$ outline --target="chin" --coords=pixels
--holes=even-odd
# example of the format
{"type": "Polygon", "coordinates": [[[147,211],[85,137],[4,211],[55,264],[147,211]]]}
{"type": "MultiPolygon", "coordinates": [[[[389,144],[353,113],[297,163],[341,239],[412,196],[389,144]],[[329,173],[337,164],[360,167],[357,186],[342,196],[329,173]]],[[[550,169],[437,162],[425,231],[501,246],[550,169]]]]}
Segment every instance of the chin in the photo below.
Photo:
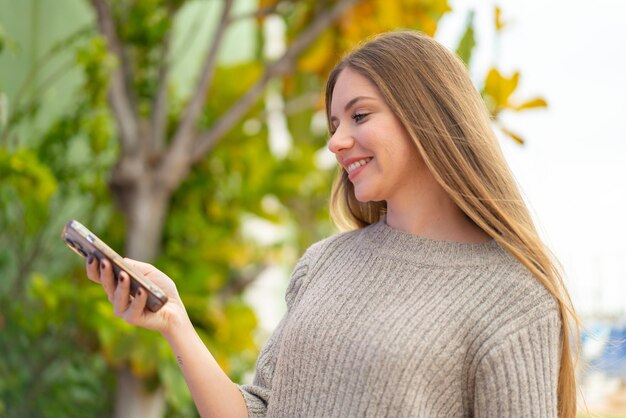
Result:
{"type": "Polygon", "coordinates": [[[354,192],[356,198],[359,202],[363,203],[367,203],[373,201],[378,201],[381,199],[377,199],[374,194],[370,192],[357,189],[355,189],[354,192]]]}

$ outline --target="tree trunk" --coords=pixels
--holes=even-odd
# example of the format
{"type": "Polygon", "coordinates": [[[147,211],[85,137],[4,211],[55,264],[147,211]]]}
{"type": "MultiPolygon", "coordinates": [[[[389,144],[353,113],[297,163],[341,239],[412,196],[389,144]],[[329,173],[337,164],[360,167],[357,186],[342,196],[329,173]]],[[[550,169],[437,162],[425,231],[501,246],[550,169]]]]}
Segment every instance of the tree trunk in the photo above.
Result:
{"type": "MultiPolygon", "coordinates": [[[[170,193],[161,186],[152,181],[153,177],[149,175],[145,175],[138,180],[137,184],[122,188],[127,193],[117,194],[118,202],[122,204],[122,209],[126,217],[126,247],[125,256],[146,262],[153,262],[159,254],[161,245],[161,239],[170,197],[170,193]]],[[[118,371],[117,378],[117,386],[114,418],[160,418],[164,416],[166,407],[164,389],[160,387],[153,391],[147,391],[144,382],[132,373],[127,366],[118,371]]]]}
{"type": "Polygon", "coordinates": [[[162,386],[152,392],[148,392],[145,388],[144,382],[139,379],[127,368],[123,368],[118,371],[117,376],[117,388],[114,414],[114,418],[159,418],[164,416],[165,412],[165,398],[162,386]]]}
{"type": "Polygon", "coordinates": [[[125,211],[126,221],[126,247],[125,251],[127,257],[150,263],[154,261],[160,253],[161,247],[161,239],[169,205],[170,193],[159,185],[154,183],[151,177],[147,179],[139,179],[139,185],[135,189],[135,193],[130,197],[125,211]]]}
{"type": "MultiPolygon", "coordinates": [[[[181,118],[168,147],[164,141],[167,122],[167,95],[169,34],[165,39],[161,62],[158,69],[158,91],[153,108],[153,118],[143,120],[137,107],[136,93],[133,89],[134,63],[125,41],[118,36],[115,18],[120,18],[112,11],[110,2],[103,0],[91,0],[97,19],[99,30],[106,38],[109,52],[119,59],[120,65],[112,74],[109,89],[109,102],[117,123],[122,154],[112,174],[111,190],[126,218],[126,256],[146,262],[153,262],[160,252],[162,233],[171,194],[181,183],[193,165],[205,157],[220,139],[240,121],[264,92],[268,82],[292,70],[297,58],[325,29],[357,0],[341,0],[315,16],[310,24],[292,41],[283,54],[267,67],[258,81],[234,104],[225,111],[209,130],[202,132],[197,131],[197,123],[206,100],[206,94],[212,84],[223,35],[232,22],[230,13],[234,0],[226,0],[211,45],[206,52],[205,59],[195,91],[181,118]]],[[[163,390],[147,393],[143,383],[126,368],[119,371],[115,418],[159,418],[163,415],[165,406],[163,390]]]]}

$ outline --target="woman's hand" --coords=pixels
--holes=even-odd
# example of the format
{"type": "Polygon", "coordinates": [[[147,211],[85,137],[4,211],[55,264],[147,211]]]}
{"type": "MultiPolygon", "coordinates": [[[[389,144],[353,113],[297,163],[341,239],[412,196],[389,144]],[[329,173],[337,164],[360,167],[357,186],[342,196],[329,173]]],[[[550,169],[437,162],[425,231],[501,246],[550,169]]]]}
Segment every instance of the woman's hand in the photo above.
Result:
{"type": "Polygon", "coordinates": [[[122,270],[117,285],[114,277],[111,263],[107,258],[101,261],[92,256],[87,259],[86,265],[87,275],[90,280],[102,284],[108,296],[109,301],[113,304],[115,315],[123,319],[128,323],[167,334],[189,320],[174,283],[170,278],[152,265],[127,258],[123,259],[139,274],[142,274],[160,288],[168,297],[168,301],[158,312],[151,312],[146,308],[147,294],[146,289],[140,288],[134,298],[130,294],[130,277],[122,270]]]}
{"type": "Polygon", "coordinates": [[[104,259],[100,261],[94,257],[89,257],[86,265],[87,275],[92,281],[102,284],[114,308],[115,315],[122,318],[128,323],[161,332],[168,342],[177,358],[199,412],[201,416],[232,417],[248,417],[247,406],[239,389],[222,370],[194,329],[192,324],[181,301],[174,282],[163,273],[151,265],[126,258],[125,260],[138,274],[142,274],[165,292],[169,300],[158,312],[152,312],[146,309],[147,293],[144,289],[134,297],[130,296],[130,277],[122,271],[116,286],[110,260],[104,259]]]}

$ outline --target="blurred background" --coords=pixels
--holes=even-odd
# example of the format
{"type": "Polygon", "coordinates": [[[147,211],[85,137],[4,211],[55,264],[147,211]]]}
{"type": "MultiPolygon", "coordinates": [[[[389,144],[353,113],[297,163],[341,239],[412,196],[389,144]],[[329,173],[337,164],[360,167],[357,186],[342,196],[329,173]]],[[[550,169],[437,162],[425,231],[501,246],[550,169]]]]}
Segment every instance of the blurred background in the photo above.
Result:
{"type": "Polygon", "coordinates": [[[170,349],[158,334],[131,328],[115,317],[103,292],[85,278],[83,265],[58,238],[65,221],[78,219],[124,255],[154,263],[174,278],[199,334],[224,369],[239,383],[251,380],[257,352],[284,312],[283,296],[291,268],[309,244],[335,232],[327,213],[328,195],[336,166],[325,147],[327,136],[321,94],[326,74],[343,53],[371,34],[401,28],[419,29],[440,40],[463,59],[491,114],[504,151],[544,237],[563,266],[570,292],[584,324],[580,365],[581,416],[626,417],[626,87],[626,3],[620,0],[577,1],[449,0],[53,0],[0,0],[0,417],[196,417],[197,413],[170,349]]]}

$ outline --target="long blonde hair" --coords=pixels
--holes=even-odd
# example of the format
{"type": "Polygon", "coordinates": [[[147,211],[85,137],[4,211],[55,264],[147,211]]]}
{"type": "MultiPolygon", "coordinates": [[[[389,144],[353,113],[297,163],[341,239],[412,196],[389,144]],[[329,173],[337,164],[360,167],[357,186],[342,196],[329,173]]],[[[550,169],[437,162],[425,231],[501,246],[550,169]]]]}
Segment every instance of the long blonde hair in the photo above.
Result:
{"type": "MultiPolygon", "coordinates": [[[[365,76],[377,86],[389,107],[401,121],[434,177],[467,216],[521,262],[539,280],[558,302],[561,318],[561,356],[558,383],[558,415],[562,418],[573,418],[576,413],[576,384],[572,341],[578,341],[579,323],[557,264],[540,238],[511,173],[502,154],[483,101],[471,82],[464,65],[457,57],[431,38],[418,32],[402,31],[380,35],[361,45],[342,60],[329,75],[326,87],[326,111],[329,121],[333,90],[340,72],[348,67],[365,76]]],[[[360,228],[383,219],[386,212],[386,202],[360,202],[356,199],[353,186],[342,169],[334,183],[331,198],[331,214],[336,224],[343,229],[360,228]]]]}

